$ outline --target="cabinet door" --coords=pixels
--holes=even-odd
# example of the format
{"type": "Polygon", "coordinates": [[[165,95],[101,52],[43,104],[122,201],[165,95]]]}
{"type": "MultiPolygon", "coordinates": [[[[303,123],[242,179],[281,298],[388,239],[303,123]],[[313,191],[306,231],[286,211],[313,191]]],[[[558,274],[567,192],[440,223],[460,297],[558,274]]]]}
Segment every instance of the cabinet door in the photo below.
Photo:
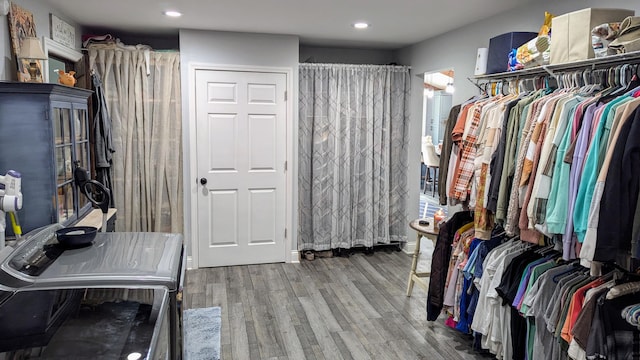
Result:
{"type": "Polygon", "coordinates": [[[54,200],[54,205],[57,210],[57,222],[66,223],[75,220],[81,215],[81,211],[90,208],[89,200],[80,192],[75,183],[73,175],[74,163],[88,170],[90,166],[89,153],[89,138],[87,114],[86,109],[73,107],[69,104],[55,104],[52,111],[53,115],[55,164],[56,168],[56,196],[54,200]]]}
{"type": "Polygon", "coordinates": [[[75,212],[74,201],[73,166],[73,140],[72,117],[71,108],[54,107],[52,112],[53,116],[55,147],[56,191],[57,196],[54,200],[54,204],[57,211],[58,217],[57,221],[63,223],[74,218],[75,212]]]}
{"type": "MultiPolygon", "coordinates": [[[[87,110],[74,107],[73,112],[74,122],[73,126],[74,134],[74,147],[73,158],[74,164],[79,164],[79,166],[89,171],[90,169],[90,155],[89,128],[88,123],[87,110]]],[[[86,196],[79,191],[78,191],[76,186],[74,186],[77,192],[77,210],[81,212],[84,209],[90,207],[90,203],[86,196]]]]}

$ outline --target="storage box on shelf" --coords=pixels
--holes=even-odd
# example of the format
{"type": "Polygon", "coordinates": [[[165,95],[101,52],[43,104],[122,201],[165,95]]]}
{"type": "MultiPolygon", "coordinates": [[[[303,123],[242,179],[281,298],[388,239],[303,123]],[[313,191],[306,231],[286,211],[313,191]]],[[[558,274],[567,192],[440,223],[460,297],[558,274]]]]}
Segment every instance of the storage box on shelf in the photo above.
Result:
{"type": "Polygon", "coordinates": [[[610,9],[588,8],[557,16],[552,19],[552,29],[550,53],[550,64],[558,64],[594,58],[591,31],[595,26],[606,23],[616,22],[620,22],[627,17],[635,14],[635,10],[621,9],[610,9]]]}
{"type": "Polygon", "coordinates": [[[515,49],[526,43],[537,36],[537,33],[531,32],[511,32],[496,36],[490,39],[487,62],[486,73],[489,74],[497,73],[507,71],[508,66],[509,52],[513,49],[515,49]]]}

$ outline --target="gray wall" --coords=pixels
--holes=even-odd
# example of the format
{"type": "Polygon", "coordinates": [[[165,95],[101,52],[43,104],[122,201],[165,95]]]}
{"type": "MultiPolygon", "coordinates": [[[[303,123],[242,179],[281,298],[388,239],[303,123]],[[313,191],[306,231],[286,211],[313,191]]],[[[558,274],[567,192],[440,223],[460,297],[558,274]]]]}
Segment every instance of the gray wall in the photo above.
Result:
{"type": "Polygon", "coordinates": [[[396,50],[390,50],[363,49],[351,48],[325,47],[316,46],[300,45],[299,56],[300,62],[321,63],[367,64],[384,65],[396,62],[396,50]]]}
{"type": "Polygon", "coordinates": [[[605,2],[592,0],[564,0],[562,1],[536,1],[512,11],[506,12],[402,49],[398,53],[398,62],[412,66],[412,94],[410,134],[409,174],[410,194],[409,204],[416,204],[415,208],[409,207],[409,219],[414,218],[418,215],[420,167],[420,140],[423,94],[423,83],[421,74],[442,69],[453,68],[455,72],[454,80],[456,89],[453,100],[453,104],[458,104],[478,93],[477,88],[466,79],[473,76],[477,51],[481,47],[488,47],[490,38],[505,33],[515,31],[538,31],[544,19],[544,12],[548,11],[555,15],[559,15],[585,8],[619,8],[636,10],[636,15],[640,15],[640,0],[610,0],[605,2]]]}
{"type": "Polygon", "coordinates": [[[166,33],[136,33],[124,32],[117,29],[86,27],[84,32],[87,34],[110,34],[119,39],[125,44],[130,45],[134,45],[141,44],[148,45],[157,50],[179,50],[179,39],[178,30],[173,31],[166,33]]]}
{"type": "MultiPolygon", "coordinates": [[[[49,14],[52,13],[76,28],[76,50],[79,50],[81,43],[81,38],[82,32],[80,27],[74,22],[70,21],[62,14],[40,1],[36,0],[11,0],[21,7],[33,13],[36,26],[36,32],[39,38],[45,36],[50,37],[50,27],[49,14]]],[[[2,45],[0,47],[0,80],[5,81],[15,81],[17,78],[17,72],[15,56],[12,54],[10,38],[8,27],[8,16],[0,16],[0,41],[2,45]]]]}
{"type": "MultiPolygon", "coordinates": [[[[189,180],[190,152],[190,139],[186,137],[190,124],[189,103],[189,89],[194,88],[195,84],[190,83],[190,66],[196,64],[291,68],[293,75],[293,92],[291,99],[293,105],[293,148],[289,149],[293,155],[293,165],[291,170],[294,175],[293,192],[293,228],[289,229],[293,250],[297,250],[297,172],[298,86],[299,40],[297,36],[208,31],[192,30],[180,30],[180,44],[182,89],[184,149],[185,179],[189,180]]],[[[186,188],[184,201],[185,217],[185,238],[195,240],[191,233],[191,191],[186,188]]],[[[189,187],[193,182],[185,180],[185,187],[189,187]]],[[[192,254],[190,247],[188,254],[192,254]]]]}

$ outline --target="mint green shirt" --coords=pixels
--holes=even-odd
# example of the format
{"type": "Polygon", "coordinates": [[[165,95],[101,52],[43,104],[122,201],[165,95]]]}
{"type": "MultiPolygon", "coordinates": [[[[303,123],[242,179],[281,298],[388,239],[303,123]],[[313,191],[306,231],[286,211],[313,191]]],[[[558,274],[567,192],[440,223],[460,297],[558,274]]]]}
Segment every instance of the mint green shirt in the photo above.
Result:
{"type": "MultiPolygon", "coordinates": [[[[557,151],[550,191],[547,205],[546,214],[547,229],[550,234],[564,234],[566,225],[567,212],[569,199],[569,187],[570,165],[564,162],[565,155],[570,145],[571,131],[571,126],[567,126],[557,151]]],[[[578,103],[569,111],[568,119],[573,119],[578,103]]]]}
{"type": "Polygon", "coordinates": [[[574,232],[579,242],[582,243],[585,237],[588,223],[588,217],[595,186],[603,160],[606,154],[607,143],[615,115],[616,110],[625,103],[634,98],[627,96],[622,96],[613,100],[605,107],[588,150],[579,187],[574,208],[573,215],[574,232]]]}

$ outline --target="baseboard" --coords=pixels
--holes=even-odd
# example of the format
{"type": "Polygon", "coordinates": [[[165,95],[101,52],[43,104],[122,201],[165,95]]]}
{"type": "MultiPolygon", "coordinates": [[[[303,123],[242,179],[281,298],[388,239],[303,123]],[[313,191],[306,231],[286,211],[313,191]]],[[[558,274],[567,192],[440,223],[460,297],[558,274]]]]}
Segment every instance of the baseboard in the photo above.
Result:
{"type": "MultiPolygon", "coordinates": [[[[291,253],[291,259],[290,263],[300,263],[300,252],[297,250],[292,250],[291,253]]],[[[403,252],[407,253],[408,254],[413,254],[413,252],[415,248],[415,242],[411,243],[407,243],[404,247],[403,252]]],[[[188,271],[193,269],[193,260],[191,256],[187,256],[187,263],[186,267],[188,271]]]]}
{"type": "Polygon", "coordinates": [[[300,263],[300,252],[297,250],[292,250],[291,253],[291,263],[300,263]]]}
{"type": "Polygon", "coordinates": [[[415,241],[413,242],[406,242],[404,247],[402,251],[407,254],[412,255],[413,255],[414,252],[416,247],[416,243],[415,241]]]}

